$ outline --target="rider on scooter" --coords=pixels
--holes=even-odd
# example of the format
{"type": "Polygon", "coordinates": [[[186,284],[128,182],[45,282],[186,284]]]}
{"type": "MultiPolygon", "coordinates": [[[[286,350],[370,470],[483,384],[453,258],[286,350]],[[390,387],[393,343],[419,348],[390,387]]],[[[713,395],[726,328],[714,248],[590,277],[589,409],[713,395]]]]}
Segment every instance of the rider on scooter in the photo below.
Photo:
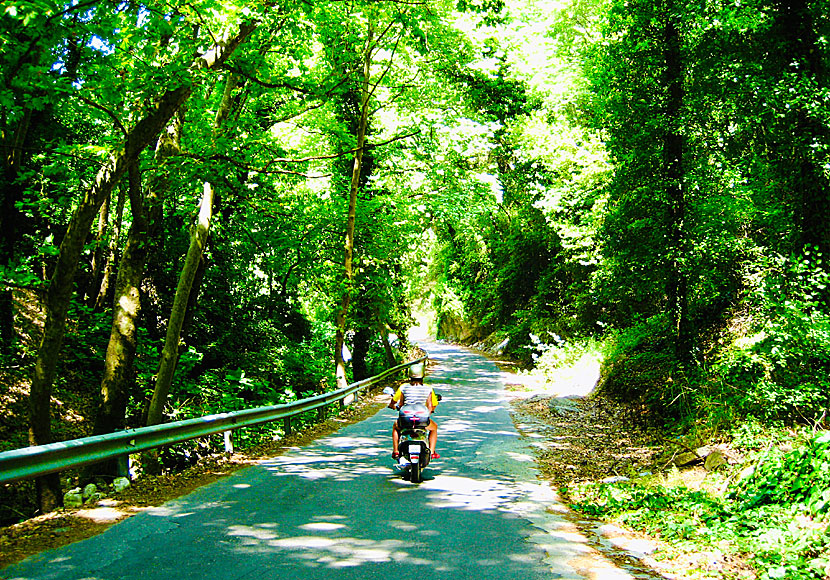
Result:
{"type": "MultiPolygon", "coordinates": [[[[398,410],[407,403],[424,403],[432,414],[439,400],[431,387],[424,385],[424,377],[425,371],[423,363],[418,363],[409,368],[410,381],[401,385],[392,397],[387,407],[398,410]]],[[[437,436],[437,425],[431,418],[427,427],[429,446],[432,452],[430,459],[437,459],[441,456],[436,452],[437,436]]],[[[398,449],[400,437],[399,425],[396,419],[393,429],[393,447],[392,456],[395,460],[401,456],[398,449]]]]}

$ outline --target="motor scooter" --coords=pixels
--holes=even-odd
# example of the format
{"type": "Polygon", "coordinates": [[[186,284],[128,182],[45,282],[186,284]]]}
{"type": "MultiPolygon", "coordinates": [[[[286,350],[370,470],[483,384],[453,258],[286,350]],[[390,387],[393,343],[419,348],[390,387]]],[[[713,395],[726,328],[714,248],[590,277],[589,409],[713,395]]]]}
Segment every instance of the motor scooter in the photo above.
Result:
{"type": "MultiPolygon", "coordinates": [[[[431,451],[428,444],[428,426],[431,414],[426,404],[406,404],[399,409],[399,415],[397,420],[400,435],[398,449],[401,455],[398,460],[398,467],[403,470],[404,479],[408,479],[411,483],[419,483],[423,480],[422,470],[428,466],[431,458],[431,451]]],[[[395,391],[388,386],[383,392],[393,397],[395,391]]],[[[438,401],[442,400],[441,395],[436,395],[438,401]]]]}

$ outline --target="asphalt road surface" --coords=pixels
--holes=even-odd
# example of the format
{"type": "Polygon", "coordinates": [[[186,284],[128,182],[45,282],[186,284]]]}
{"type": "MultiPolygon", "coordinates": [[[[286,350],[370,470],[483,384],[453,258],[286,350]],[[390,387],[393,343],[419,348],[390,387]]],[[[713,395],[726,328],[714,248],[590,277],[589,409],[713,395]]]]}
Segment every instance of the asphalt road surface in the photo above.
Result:
{"type": "Polygon", "coordinates": [[[242,580],[383,579],[526,580],[561,578],[629,578],[633,577],[593,552],[557,511],[557,498],[548,485],[537,479],[531,452],[514,427],[504,396],[502,374],[492,362],[458,347],[427,342],[424,346],[438,364],[425,379],[444,397],[434,417],[439,425],[438,451],[443,455],[424,471],[425,482],[415,485],[403,480],[393,467],[390,436],[395,413],[387,408],[368,420],[347,427],[311,445],[243,470],[181,498],[122,521],[98,536],[55,550],[48,551],[0,571],[0,579],[139,580],[242,580]]]}

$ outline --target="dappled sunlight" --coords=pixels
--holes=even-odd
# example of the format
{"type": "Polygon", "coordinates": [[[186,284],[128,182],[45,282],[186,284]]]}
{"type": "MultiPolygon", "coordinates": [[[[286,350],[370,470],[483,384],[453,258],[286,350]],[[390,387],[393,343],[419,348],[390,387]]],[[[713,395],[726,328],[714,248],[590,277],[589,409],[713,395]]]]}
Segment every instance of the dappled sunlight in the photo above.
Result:
{"type": "Polygon", "coordinates": [[[376,541],[350,537],[324,538],[316,536],[297,536],[269,541],[267,546],[288,551],[291,555],[303,560],[310,566],[322,566],[335,569],[360,566],[366,564],[374,564],[386,562],[406,560],[407,565],[429,565],[429,561],[410,558],[408,553],[402,548],[406,545],[398,540],[386,540],[376,541]]]}
{"type": "Polygon", "coordinates": [[[449,419],[441,422],[440,427],[440,432],[446,435],[465,432],[474,428],[475,426],[472,422],[460,419],[449,419]]]}
{"type": "Polygon", "coordinates": [[[151,516],[162,518],[183,518],[194,514],[199,511],[216,510],[230,510],[235,506],[230,502],[207,502],[201,503],[197,506],[191,505],[186,506],[179,502],[173,501],[161,506],[148,508],[144,511],[151,516]],[[186,507],[191,509],[184,509],[186,507]]]}
{"type": "Polygon", "coordinates": [[[494,510],[517,498],[522,492],[514,486],[504,481],[490,480],[476,480],[468,477],[448,476],[439,476],[432,480],[424,482],[421,487],[432,492],[427,497],[427,505],[437,508],[450,508],[481,511],[494,510]]]}
{"type": "Polygon", "coordinates": [[[455,436],[463,434],[464,437],[499,436],[514,438],[519,436],[515,430],[508,430],[504,428],[503,416],[486,417],[488,413],[506,414],[503,408],[480,407],[457,412],[455,409],[447,412],[445,417],[437,414],[433,416],[439,426],[439,432],[456,440],[461,438],[455,436]]]}
{"type": "Polygon", "coordinates": [[[116,522],[126,517],[130,514],[120,509],[113,507],[94,507],[96,508],[82,509],[75,512],[76,517],[83,518],[99,524],[116,522]]]}
{"type": "Polygon", "coordinates": [[[233,525],[228,527],[227,534],[232,537],[243,538],[249,538],[256,541],[266,541],[275,539],[278,537],[276,533],[273,529],[268,529],[264,527],[237,525],[233,525]]]}
{"type": "Polygon", "coordinates": [[[346,524],[327,522],[314,522],[301,526],[299,528],[311,531],[332,531],[342,529],[346,527],[346,524]]]}
{"type": "Polygon", "coordinates": [[[483,406],[480,405],[472,408],[467,411],[468,413],[477,414],[493,412],[503,410],[503,407],[499,405],[483,406]]]}
{"type": "Polygon", "coordinates": [[[358,477],[366,475],[385,475],[389,470],[371,461],[375,457],[387,457],[391,446],[391,426],[393,419],[389,418],[388,433],[374,437],[361,436],[353,437],[339,435],[322,439],[318,445],[264,461],[260,464],[274,474],[280,476],[296,476],[309,480],[318,480],[330,478],[342,482],[351,481],[358,477]]]}
{"type": "Polygon", "coordinates": [[[451,394],[445,396],[446,401],[439,405],[439,413],[446,413],[453,416],[465,416],[472,415],[476,417],[481,421],[493,420],[492,415],[503,413],[505,409],[500,399],[491,399],[484,397],[478,397],[467,389],[467,392],[452,391],[451,394]],[[452,413],[442,410],[442,404],[444,409],[451,409],[452,413]]]}
{"type": "Polygon", "coordinates": [[[388,472],[388,468],[373,465],[356,463],[355,459],[364,456],[360,454],[348,455],[343,454],[325,455],[316,455],[304,454],[300,461],[292,462],[284,462],[270,461],[262,464],[277,476],[288,476],[292,475],[311,480],[317,480],[327,478],[332,478],[343,482],[350,481],[362,475],[373,474],[380,475],[388,472]]]}
{"type": "MultiPolygon", "coordinates": [[[[464,542],[452,548],[445,546],[431,558],[421,557],[444,536],[441,527],[434,527],[440,519],[426,516],[423,510],[472,509],[488,518],[517,518],[506,510],[496,513],[497,507],[507,505],[520,490],[512,489],[501,482],[477,482],[472,489],[464,489],[471,481],[445,479],[427,497],[436,493],[455,495],[454,506],[442,500],[442,505],[434,506],[428,498],[421,509],[407,511],[405,515],[413,519],[382,519],[364,534],[344,523],[312,522],[298,526],[294,534],[289,529],[279,534],[273,529],[260,526],[234,526],[228,529],[228,536],[236,541],[234,551],[249,555],[279,555],[279,562],[284,565],[292,562],[308,569],[333,570],[366,566],[389,565],[405,565],[407,570],[420,569],[416,574],[445,573],[463,574],[465,578],[493,566],[499,566],[506,577],[525,577],[538,564],[538,555],[526,550],[516,551],[488,550],[486,542],[480,546],[484,551],[477,554],[470,549],[474,546],[464,542]]],[[[476,537],[481,536],[491,543],[499,539],[480,516],[460,528],[476,537]]],[[[504,538],[502,542],[520,546],[513,538],[504,538]]]]}
{"type": "MultiPolygon", "coordinates": [[[[236,540],[235,551],[250,554],[274,553],[295,561],[306,567],[333,569],[357,567],[363,565],[375,565],[381,563],[406,561],[406,566],[432,566],[432,561],[416,557],[408,552],[406,548],[423,547],[424,540],[416,533],[413,539],[408,541],[390,538],[376,540],[355,536],[349,525],[347,515],[328,515],[315,517],[313,521],[296,526],[295,533],[277,533],[278,524],[262,524],[250,526],[231,525],[227,530],[227,536],[236,540]]],[[[418,531],[418,526],[402,521],[392,520],[385,523],[389,530],[407,533],[418,531]]]]}
{"type": "Polygon", "coordinates": [[[355,449],[357,453],[364,454],[374,454],[367,451],[372,451],[372,448],[378,444],[378,440],[373,438],[363,437],[328,437],[325,441],[328,446],[340,449],[355,449]]]}
{"type": "MultiPolygon", "coordinates": [[[[443,469],[429,470],[434,474],[419,485],[413,485],[390,473],[389,468],[377,470],[387,475],[379,480],[364,468],[355,481],[356,486],[376,485],[392,494],[374,492],[372,503],[382,502],[385,516],[368,521],[357,511],[341,506],[342,511],[322,513],[300,522],[268,522],[227,528],[227,537],[233,539],[233,550],[248,555],[279,555],[280,565],[289,566],[293,563],[308,570],[331,571],[369,567],[377,574],[375,566],[404,566],[418,574],[450,573],[462,578],[538,578],[538,563],[554,548],[562,552],[562,543],[567,543],[566,558],[582,557],[590,550],[585,539],[549,508],[557,502],[555,494],[544,483],[519,481],[506,477],[470,472],[460,465],[443,469]],[[529,544],[514,532],[501,531],[511,529],[523,521],[532,522],[527,537],[529,544]],[[452,537],[460,535],[460,539],[447,544],[452,537]],[[424,558],[432,552],[435,558],[424,558]]],[[[297,466],[306,469],[315,465],[306,453],[293,456],[297,466]]],[[[337,474],[316,472],[315,478],[329,477],[339,482],[337,474]]],[[[532,461],[530,455],[515,453],[515,460],[532,461]]],[[[285,473],[285,475],[307,479],[303,473],[285,473]]],[[[271,468],[281,470],[290,467],[287,462],[271,468]]],[[[307,485],[319,485],[319,479],[307,485]]]]}

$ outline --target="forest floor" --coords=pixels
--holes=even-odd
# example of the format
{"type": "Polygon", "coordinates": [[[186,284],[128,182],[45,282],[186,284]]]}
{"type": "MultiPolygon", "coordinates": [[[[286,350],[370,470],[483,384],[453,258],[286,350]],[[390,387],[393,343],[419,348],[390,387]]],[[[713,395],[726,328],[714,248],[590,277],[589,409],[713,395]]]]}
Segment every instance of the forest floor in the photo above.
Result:
{"type": "MultiPolygon", "coordinates": [[[[659,435],[637,425],[630,409],[599,396],[568,398],[565,407],[550,403],[562,395],[547,393],[529,377],[517,373],[513,362],[497,361],[505,375],[517,428],[534,443],[540,475],[555,489],[577,482],[601,480],[610,476],[623,476],[659,468],[666,456],[659,435]]],[[[291,437],[235,455],[217,455],[206,459],[182,472],[155,477],[147,476],[138,479],[126,490],[91,507],[60,510],[0,529],[0,569],[30,555],[80,540],[102,532],[121,519],[180,496],[264,458],[276,456],[288,449],[302,446],[349,423],[360,421],[375,414],[386,402],[386,395],[374,394],[337,416],[291,437]]],[[[612,537],[598,538],[599,524],[575,515],[573,521],[599,549],[610,542],[618,548],[612,555],[623,565],[636,558],[639,565],[651,565],[657,574],[671,578],[680,578],[675,569],[687,569],[695,560],[691,554],[685,560],[659,564],[649,559],[626,554],[627,543],[656,545],[656,540],[643,538],[614,527],[612,537]]],[[[693,469],[684,473],[691,480],[703,478],[706,472],[693,469]]]]}

